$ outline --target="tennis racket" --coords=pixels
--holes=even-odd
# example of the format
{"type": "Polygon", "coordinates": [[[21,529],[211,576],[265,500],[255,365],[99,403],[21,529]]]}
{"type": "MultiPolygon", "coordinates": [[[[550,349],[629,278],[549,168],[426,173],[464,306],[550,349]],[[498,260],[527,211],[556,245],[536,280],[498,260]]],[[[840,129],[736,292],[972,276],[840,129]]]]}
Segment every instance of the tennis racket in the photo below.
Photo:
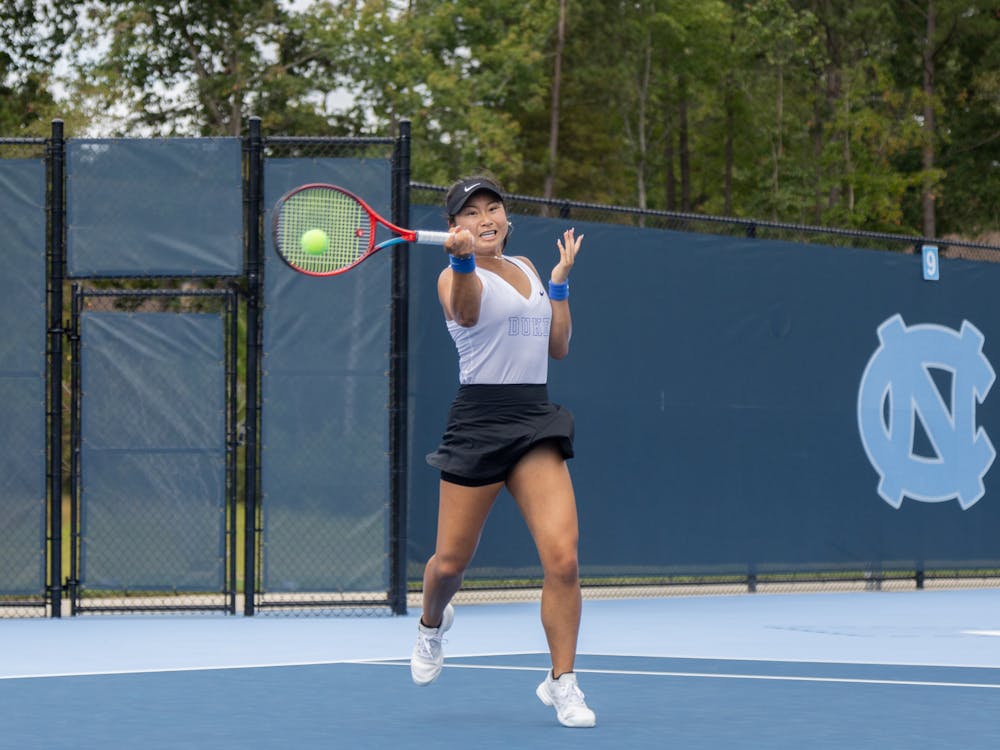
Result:
{"type": "Polygon", "coordinates": [[[397,244],[410,242],[443,246],[450,233],[439,231],[417,231],[400,228],[385,220],[358,196],[343,188],[331,184],[314,183],[295,188],[279,199],[273,210],[273,238],[277,253],[294,270],[313,276],[331,276],[346,272],[379,250],[397,244]],[[376,244],[376,231],[381,226],[395,235],[376,244]]]}

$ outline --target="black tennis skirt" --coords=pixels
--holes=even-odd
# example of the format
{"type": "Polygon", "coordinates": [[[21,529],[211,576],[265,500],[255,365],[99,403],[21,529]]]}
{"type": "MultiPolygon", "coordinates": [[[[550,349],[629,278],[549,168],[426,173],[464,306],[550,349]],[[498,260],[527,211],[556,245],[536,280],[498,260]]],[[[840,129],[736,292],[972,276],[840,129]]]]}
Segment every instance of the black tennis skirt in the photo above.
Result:
{"type": "Polygon", "coordinates": [[[573,458],[574,417],[566,408],[549,402],[546,384],[521,385],[461,385],[451,406],[446,429],[438,449],[426,456],[428,464],[442,471],[442,479],[467,486],[481,486],[504,480],[517,462],[534,446],[543,441],[553,440],[565,459],[573,458]]]}

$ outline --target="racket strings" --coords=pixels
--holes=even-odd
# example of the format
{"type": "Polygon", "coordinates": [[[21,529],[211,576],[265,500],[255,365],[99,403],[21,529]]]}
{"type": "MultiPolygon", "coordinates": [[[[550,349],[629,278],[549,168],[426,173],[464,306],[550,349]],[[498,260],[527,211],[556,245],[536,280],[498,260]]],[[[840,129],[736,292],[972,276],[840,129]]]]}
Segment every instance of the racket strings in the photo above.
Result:
{"type": "Polygon", "coordinates": [[[370,248],[371,220],[364,208],[350,196],[328,188],[309,188],[292,195],[283,205],[278,216],[277,233],[278,251],[291,265],[312,273],[331,273],[356,263],[370,248]],[[302,246],[302,235],[317,228],[327,235],[328,245],[321,253],[308,253],[302,246]]]}

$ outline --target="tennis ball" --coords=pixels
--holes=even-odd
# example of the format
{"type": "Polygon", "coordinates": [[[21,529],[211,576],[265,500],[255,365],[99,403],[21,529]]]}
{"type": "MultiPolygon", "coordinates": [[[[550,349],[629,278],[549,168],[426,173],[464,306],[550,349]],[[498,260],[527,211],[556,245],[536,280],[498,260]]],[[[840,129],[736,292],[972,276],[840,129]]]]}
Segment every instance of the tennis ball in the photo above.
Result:
{"type": "Polygon", "coordinates": [[[308,254],[317,255],[324,253],[327,249],[329,244],[329,239],[327,233],[320,229],[312,229],[304,233],[301,237],[301,246],[303,251],[308,254]]]}

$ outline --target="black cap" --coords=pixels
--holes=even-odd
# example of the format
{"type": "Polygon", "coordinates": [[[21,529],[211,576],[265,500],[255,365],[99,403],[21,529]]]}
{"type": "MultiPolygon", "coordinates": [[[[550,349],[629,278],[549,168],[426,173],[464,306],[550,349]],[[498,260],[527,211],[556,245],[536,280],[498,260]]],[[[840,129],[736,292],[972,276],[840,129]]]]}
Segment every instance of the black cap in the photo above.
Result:
{"type": "Polygon", "coordinates": [[[453,216],[459,213],[471,196],[480,191],[485,190],[495,194],[503,202],[503,194],[499,186],[492,180],[486,177],[472,177],[459,180],[450,188],[446,196],[445,204],[448,215],[453,216]]]}

